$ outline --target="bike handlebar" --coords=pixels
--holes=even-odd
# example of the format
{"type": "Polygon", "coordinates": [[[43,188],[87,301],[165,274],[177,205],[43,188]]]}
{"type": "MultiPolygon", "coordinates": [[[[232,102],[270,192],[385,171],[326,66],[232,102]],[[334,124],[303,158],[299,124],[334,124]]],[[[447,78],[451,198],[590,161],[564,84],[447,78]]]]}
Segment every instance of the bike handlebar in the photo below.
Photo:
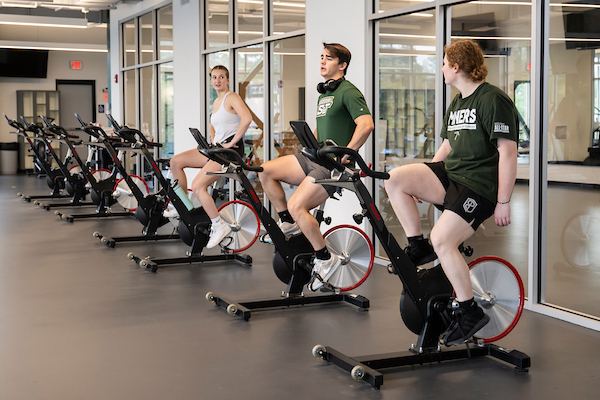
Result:
{"type": "Polygon", "coordinates": [[[209,149],[199,148],[198,149],[201,153],[210,159],[219,163],[223,165],[228,165],[232,162],[240,167],[245,170],[257,172],[262,172],[263,168],[260,166],[255,166],[247,165],[242,159],[238,152],[234,150],[228,148],[218,147],[214,147],[209,149]],[[227,155],[234,160],[228,160],[221,155],[227,155]]]}
{"type": "Polygon", "coordinates": [[[24,126],[22,124],[15,120],[12,120],[9,118],[7,116],[4,112],[3,114],[7,121],[10,126],[18,130],[25,130],[24,126]]]}
{"type": "Polygon", "coordinates": [[[340,158],[346,155],[350,155],[356,162],[364,174],[370,177],[380,179],[389,179],[390,175],[386,172],[382,172],[371,170],[364,160],[357,151],[349,148],[337,146],[327,146],[318,150],[317,153],[320,163],[325,167],[329,169],[335,169],[341,172],[345,170],[344,165],[327,155],[329,154],[333,154],[340,158]]]}

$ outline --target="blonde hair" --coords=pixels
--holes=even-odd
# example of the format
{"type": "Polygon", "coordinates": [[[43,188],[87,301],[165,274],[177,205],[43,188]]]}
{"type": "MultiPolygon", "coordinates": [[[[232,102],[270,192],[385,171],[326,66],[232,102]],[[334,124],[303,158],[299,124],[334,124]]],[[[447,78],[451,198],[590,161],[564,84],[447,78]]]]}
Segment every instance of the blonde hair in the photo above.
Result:
{"type": "Polygon", "coordinates": [[[479,82],[484,81],[488,73],[487,67],[485,64],[484,55],[479,45],[474,40],[461,40],[448,45],[446,45],[444,49],[446,57],[450,66],[458,64],[460,70],[464,72],[468,78],[475,82],[479,82]]]}

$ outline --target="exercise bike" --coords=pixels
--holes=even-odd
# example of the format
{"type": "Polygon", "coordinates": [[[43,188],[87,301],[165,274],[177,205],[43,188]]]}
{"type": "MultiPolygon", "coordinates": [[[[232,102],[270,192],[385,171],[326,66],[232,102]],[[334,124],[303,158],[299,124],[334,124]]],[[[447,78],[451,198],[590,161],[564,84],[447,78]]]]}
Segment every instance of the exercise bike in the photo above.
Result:
{"type": "MultiPolygon", "coordinates": [[[[85,180],[84,187],[89,192],[93,204],[98,205],[94,213],[72,215],[55,210],[55,214],[65,221],[72,222],[76,219],[81,219],[105,217],[120,217],[133,215],[130,211],[113,212],[111,208],[116,202],[112,195],[116,182],[116,170],[111,171],[103,170],[91,171],[87,162],[84,163],[77,152],[75,145],[84,143],[82,141],[74,142],[79,137],[69,135],[64,128],[53,123],[42,116],[40,116],[45,125],[45,129],[67,145],[70,153],[77,163],[77,167],[72,169],[72,176],[77,177],[77,186],[80,186],[85,180]]],[[[61,204],[46,204],[42,203],[38,206],[47,210],[54,207],[61,207],[65,205],[61,204]]]]}
{"type": "Polygon", "coordinates": [[[363,211],[354,215],[355,222],[360,223],[366,216],[390,260],[389,270],[401,279],[403,287],[400,303],[401,316],[409,330],[418,335],[417,343],[409,351],[358,357],[350,357],[330,347],[316,345],[312,351],[313,356],[324,359],[348,371],[354,379],[367,381],[373,388],[379,388],[384,381],[380,369],[485,356],[492,356],[515,366],[515,371],[526,372],[531,364],[529,356],[517,350],[509,350],[491,343],[507,335],[516,325],[521,315],[525,298],[522,280],[513,266],[505,260],[495,257],[482,257],[469,264],[475,300],[492,319],[467,344],[466,348],[442,351],[439,344],[439,335],[449,326],[451,310],[454,306],[453,290],[440,265],[429,269],[417,269],[387,229],[371,195],[360,178],[360,173],[376,179],[389,179],[389,173],[371,170],[357,152],[349,148],[329,146],[319,150],[313,160],[334,171],[331,179],[319,180],[314,183],[338,186],[356,193],[363,211]],[[350,155],[360,167],[359,171],[348,169],[329,156],[334,155],[339,159],[345,155],[350,155]],[[468,345],[474,343],[473,348],[468,345]]]}
{"type": "MultiPolygon", "coordinates": [[[[120,205],[134,213],[135,217],[145,226],[142,230],[142,235],[133,236],[111,237],[96,231],[93,236],[109,247],[114,248],[120,242],[156,241],[170,239],[179,239],[178,234],[157,234],[157,229],[167,224],[169,220],[162,215],[169,201],[163,190],[150,195],[148,186],[144,180],[138,176],[129,174],[121,161],[124,150],[131,150],[131,144],[136,142],[135,137],[129,137],[129,140],[125,140],[120,137],[110,138],[102,128],[89,124],[84,123],[77,113],[75,114],[84,132],[97,139],[97,145],[105,149],[113,161],[114,166],[121,176],[115,183],[112,195],[120,205]]],[[[122,129],[110,115],[109,120],[116,130],[122,129]]]]}
{"type": "MultiPolygon", "coordinates": [[[[37,137],[41,138],[47,150],[56,163],[64,178],[64,186],[71,198],[68,203],[58,203],[44,204],[38,201],[34,201],[34,205],[39,206],[44,209],[48,210],[53,207],[66,207],[95,205],[95,202],[87,202],[83,201],[89,193],[89,189],[86,183],[86,179],[79,170],[77,165],[70,167],[66,167],[70,164],[73,154],[70,148],[63,162],[52,146],[51,141],[55,140],[61,142],[68,140],[76,140],[78,145],[79,141],[79,137],[63,132],[65,136],[61,137],[51,130],[47,130],[35,124],[29,124],[21,115],[21,119],[26,129],[35,133],[37,137]]],[[[53,119],[45,119],[47,123],[53,119]]]]}
{"type": "Polygon", "coordinates": [[[61,193],[65,187],[65,181],[62,170],[52,167],[46,156],[49,151],[39,137],[36,136],[38,130],[34,129],[26,128],[23,124],[15,120],[10,119],[4,114],[9,125],[17,130],[17,134],[25,139],[28,143],[30,147],[29,151],[33,153],[33,161],[36,169],[40,171],[45,175],[47,184],[52,191],[49,195],[25,195],[19,192],[17,195],[27,202],[31,202],[31,200],[67,198],[71,196],[61,193]],[[33,138],[29,136],[28,132],[33,134],[33,138]]]}
{"type": "Polygon", "coordinates": [[[210,219],[202,207],[195,208],[176,181],[172,185],[167,181],[149,149],[151,147],[161,147],[161,144],[148,141],[146,137],[138,130],[123,126],[114,132],[124,139],[130,142],[132,148],[140,151],[152,169],[152,173],[168,198],[179,214],[178,232],[183,242],[190,246],[185,257],[163,258],[141,258],[133,253],[128,253],[127,258],[137,263],[141,268],[156,272],[159,267],[183,264],[199,263],[211,261],[235,260],[251,266],[252,258],[248,255],[239,253],[254,243],[260,231],[260,226],[258,219],[247,213],[244,209],[250,209],[246,204],[234,203],[225,204],[219,211],[224,221],[232,227],[232,233],[221,242],[221,254],[211,255],[206,255],[201,252],[208,242],[211,223],[210,219]],[[236,238],[241,235],[243,229],[252,232],[250,243],[243,243],[236,238]]]}
{"type": "MultiPolygon", "coordinates": [[[[304,296],[303,287],[311,281],[312,261],[314,251],[310,243],[303,234],[296,235],[286,238],[270,214],[264,207],[244,171],[261,172],[263,167],[247,165],[235,150],[221,148],[207,148],[207,144],[199,132],[195,132],[194,136],[199,145],[198,149],[202,154],[224,166],[225,171],[210,174],[225,176],[240,183],[244,192],[237,192],[236,197],[248,202],[259,217],[270,238],[268,242],[274,244],[273,267],[276,276],[287,286],[280,297],[257,300],[233,301],[209,291],[205,297],[210,302],[227,310],[228,314],[249,321],[252,311],[265,311],[271,309],[322,303],[346,302],[365,310],[369,309],[369,300],[363,296],[347,293],[365,281],[372,269],[374,258],[373,247],[367,235],[356,227],[344,225],[335,227],[327,231],[324,236],[328,249],[342,260],[342,265],[323,285],[323,294],[312,296],[304,296]]],[[[307,148],[315,149],[318,145],[314,136],[304,137],[300,131],[299,140],[307,148]]],[[[317,221],[323,221],[323,208],[317,210],[317,221]]]]}

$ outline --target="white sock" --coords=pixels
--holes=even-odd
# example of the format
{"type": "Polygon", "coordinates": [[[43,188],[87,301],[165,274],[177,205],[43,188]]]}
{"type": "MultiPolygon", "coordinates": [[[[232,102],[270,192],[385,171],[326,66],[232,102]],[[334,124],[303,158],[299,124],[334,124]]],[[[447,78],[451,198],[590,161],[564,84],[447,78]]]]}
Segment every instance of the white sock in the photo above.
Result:
{"type": "Polygon", "coordinates": [[[211,223],[213,224],[217,224],[221,222],[221,217],[219,216],[213,219],[211,217],[211,223]]]}

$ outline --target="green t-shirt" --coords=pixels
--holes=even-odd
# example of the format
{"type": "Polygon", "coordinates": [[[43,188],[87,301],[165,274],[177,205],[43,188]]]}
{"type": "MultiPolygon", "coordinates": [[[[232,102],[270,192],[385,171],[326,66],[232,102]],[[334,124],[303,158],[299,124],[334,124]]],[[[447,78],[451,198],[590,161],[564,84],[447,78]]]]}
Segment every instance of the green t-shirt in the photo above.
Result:
{"type": "Polygon", "coordinates": [[[317,124],[317,138],[319,142],[323,142],[327,139],[333,140],[337,145],[345,147],[350,141],[356,128],[355,119],[362,115],[371,115],[363,95],[353,84],[344,79],[335,91],[326,93],[319,96],[316,116],[317,124]]]}
{"type": "Polygon", "coordinates": [[[441,137],[448,140],[452,150],[448,155],[445,165],[449,177],[454,181],[460,183],[493,202],[497,202],[498,178],[498,163],[497,138],[503,138],[518,141],[518,114],[513,102],[503,91],[492,85],[484,82],[471,95],[463,99],[459,93],[452,101],[444,117],[444,122],[441,132],[441,137]]]}

